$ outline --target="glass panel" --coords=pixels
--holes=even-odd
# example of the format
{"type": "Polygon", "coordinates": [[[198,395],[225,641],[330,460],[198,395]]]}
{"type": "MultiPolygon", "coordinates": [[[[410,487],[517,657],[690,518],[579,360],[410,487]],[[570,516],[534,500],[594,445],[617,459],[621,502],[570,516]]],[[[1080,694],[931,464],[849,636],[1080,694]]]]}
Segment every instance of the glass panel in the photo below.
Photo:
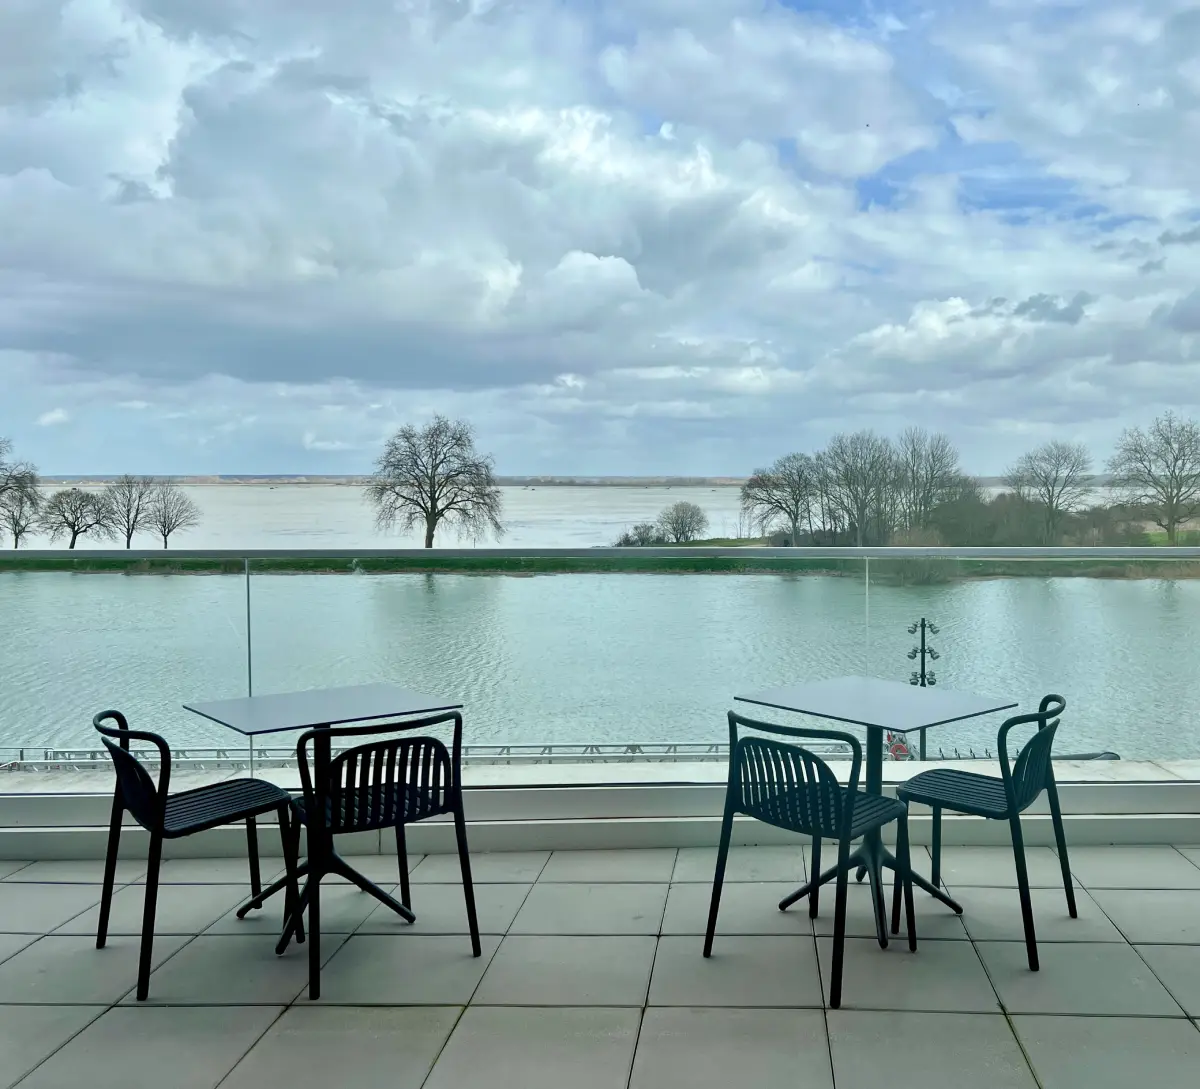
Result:
{"type": "Polygon", "coordinates": [[[182,709],[183,701],[242,695],[246,693],[247,659],[245,580],[241,562],[189,560],[185,555],[171,556],[165,567],[160,561],[109,560],[93,557],[51,561],[26,558],[0,557],[0,611],[5,635],[0,641],[0,762],[17,746],[97,749],[92,715],[110,707],[124,712],[131,726],[161,733],[176,750],[188,745],[239,746],[237,736],[182,709]]]}
{"type": "MultiPolygon", "coordinates": [[[[1042,695],[1056,691],[1068,700],[1055,748],[1062,755],[1114,751],[1126,760],[1186,759],[1200,756],[1200,718],[1193,693],[1200,670],[1200,588],[1195,562],[1174,560],[1017,560],[871,559],[869,661],[874,675],[908,680],[921,663],[907,655],[921,640],[907,629],[923,617],[940,629],[926,640],[940,656],[926,661],[938,685],[1020,700],[1019,712],[1035,710],[1042,695]]],[[[928,731],[929,758],[995,754],[1000,715],[934,729],[928,731]]]]}
{"type": "Polygon", "coordinates": [[[387,571],[390,560],[330,561],[323,572],[286,573],[287,561],[253,561],[251,583],[254,692],[260,693],[385,680],[464,703],[467,742],[486,745],[680,743],[723,743],[727,737],[724,715],[735,695],[772,685],[865,669],[863,616],[865,583],[862,560],[774,560],[769,571],[754,573],[693,573],[698,560],[659,563],[640,561],[649,573],[595,572],[512,576],[555,568],[542,560],[513,558],[491,573],[387,571]]]}

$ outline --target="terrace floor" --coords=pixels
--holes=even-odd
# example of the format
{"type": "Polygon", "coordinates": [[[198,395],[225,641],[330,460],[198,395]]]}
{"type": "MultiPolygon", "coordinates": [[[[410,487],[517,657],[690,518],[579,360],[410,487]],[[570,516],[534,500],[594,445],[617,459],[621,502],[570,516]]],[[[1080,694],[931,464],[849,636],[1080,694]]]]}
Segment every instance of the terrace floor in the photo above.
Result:
{"type": "MultiPolygon", "coordinates": [[[[505,1089],[707,1089],[778,1084],[807,1089],[948,1089],[965,1085],[1002,1089],[1196,1088],[1200,1068],[1200,848],[1079,847],[1071,853],[1081,917],[1068,919],[1055,855],[1047,847],[1029,850],[1043,971],[1027,971],[1011,853],[1001,848],[946,848],[943,876],[966,910],[960,919],[918,893],[919,950],[910,954],[903,939],[881,951],[873,939],[866,890],[852,886],[843,1009],[824,1008],[833,890],[824,894],[815,928],[804,907],[780,914],[774,902],[803,878],[808,857],[801,847],[733,850],[713,958],[703,960],[701,946],[715,851],[708,849],[476,855],[474,865],[485,955],[471,959],[455,858],[429,855],[413,867],[415,926],[405,926],[355,888],[329,885],[323,899],[325,969],[321,1001],[306,999],[306,946],[274,957],[279,904],[241,923],[230,912],[247,893],[244,859],[178,860],[165,862],[150,1003],[133,1002],[143,866],[121,862],[109,946],[93,948],[101,861],[0,863],[0,1085],[35,1089],[145,1087],[458,1089],[479,1085],[505,1089]]],[[[394,879],[393,861],[374,855],[357,861],[376,880],[394,879]]]]}

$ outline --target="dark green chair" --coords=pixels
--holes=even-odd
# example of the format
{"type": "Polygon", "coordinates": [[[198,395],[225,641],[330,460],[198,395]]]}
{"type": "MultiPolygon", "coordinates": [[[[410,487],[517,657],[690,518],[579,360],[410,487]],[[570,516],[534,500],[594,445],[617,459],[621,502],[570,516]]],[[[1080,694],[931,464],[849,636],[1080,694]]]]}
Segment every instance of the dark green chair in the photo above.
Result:
{"type": "MultiPolygon", "coordinates": [[[[1009,822],[1029,965],[1032,972],[1040,969],[1020,816],[1045,790],[1051,814],[1069,914],[1078,918],[1060,805],[1052,765],[1052,746],[1065,704],[1064,697],[1052,693],[1041,700],[1038,711],[1010,718],[1000,726],[997,741],[1000,777],[949,769],[938,769],[920,773],[899,787],[896,796],[905,804],[915,802],[932,807],[931,880],[935,887],[941,886],[941,814],[944,810],[1009,822]],[[1008,755],[1008,735],[1013,728],[1036,724],[1036,731],[1011,764],[1008,755]]],[[[892,932],[899,931],[899,879],[893,895],[892,932]]]]}
{"type": "MultiPolygon", "coordinates": [[[[840,1007],[849,862],[851,841],[898,821],[897,882],[903,886],[907,915],[909,949],[916,950],[916,939],[906,807],[895,800],[857,790],[862,761],[860,740],[847,733],[784,726],[753,720],[729,711],[730,751],[728,784],[703,955],[711,955],[734,817],[739,812],[767,824],[812,837],[812,873],[819,874],[822,839],[836,840],[839,848],[829,1006],[840,1007]],[[842,787],[833,771],[820,757],[802,746],[755,735],[762,733],[839,742],[851,748],[852,758],[848,786],[842,787]],[[756,732],[739,738],[739,727],[756,732]]],[[[818,915],[819,884],[809,894],[809,917],[818,915]]],[[[887,945],[886,928],[879,929],[881,947],[887,945]]],[[[884,911],[881,892],[876,911],[884,911]]]]}

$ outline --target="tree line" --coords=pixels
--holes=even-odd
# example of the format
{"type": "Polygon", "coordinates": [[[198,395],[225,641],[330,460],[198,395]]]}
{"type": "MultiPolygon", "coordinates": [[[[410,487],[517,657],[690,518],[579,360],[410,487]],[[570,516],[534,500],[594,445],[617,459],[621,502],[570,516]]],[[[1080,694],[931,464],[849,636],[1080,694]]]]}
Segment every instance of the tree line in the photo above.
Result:
{"type": "Polygon", "coordinates": [[[122,475],[99,491],[72,487],[44,494],[36,468],[31,463],[15,461],[11,442],[0,436],[0,530],[16,550],[32,532],[40,532],[54,541],[66,540],[68,549],[75,549],[81,537],[122,542],[127,550],[138,533],[153,534],[167,550],[171,535],[199,524],[201,513],[197,504],[172,479],[144,476],[122,475]]]}
{"type": "Polygon", "coordinates": [[[741,488],[741,507],[758,531],[795,545],[836,545],[938,544],[956,546],[998,546],[1088,544],[1128,545],[1149,543],[1144,524],[1158,525],[1168,545],[1181,543],[1181,534],[1200,514],[1200,423],[1166,412],[1146,428],[1126,428],[1106,462],[1108,480],[1102,483],[1093,470],[1093,458],[1085,444],[1054,439],[1018,456],[1004,472],[1001,492],[989,497],[979,481],[963,472],[958,451],[947,436],[913,427],[893,439],[868,430],[836,435],[823,451],[782,455],[772,466],[756,470],[741,488]]]}

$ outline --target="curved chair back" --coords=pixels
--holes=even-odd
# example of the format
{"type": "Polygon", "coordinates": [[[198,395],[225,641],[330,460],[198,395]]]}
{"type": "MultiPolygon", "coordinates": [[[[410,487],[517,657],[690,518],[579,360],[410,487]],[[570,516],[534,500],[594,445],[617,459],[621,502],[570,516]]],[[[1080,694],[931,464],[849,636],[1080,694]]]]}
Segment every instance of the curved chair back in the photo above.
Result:
{"type": "Polygon", "coordinates": [[[848,733],[786,726],[750,719],[729,711],[730,742],[729,797],[734,799],[734,809],[766,823],[815,837],[834,838],[848,836],[853,819],[854,803],[862,761],[862,748],[857,738],[848,733]],[[805,746],[753,735],[738,736],[742,728],[760,733],[845,743],[852,749],[851,775],[845,790],[828,764],[805,746]]]}
{"type": "Polygon", "coordinates": [[[98,732],[113,761],[117,778],[117,788],[124,806],[141,826],[149,830],[161,824],[169,787],[171,755],[167,742],[159,735],[148,732],[130,730],[125,715],[115,710],[107,710],[94,715],[93,726],[98,732]],[[157,784],[128,746],[131,740],[153,745],[159,752],[160,766],[157,784]],[[115,726],[103,725],[107,721],[114,722],[115,726]]]}
{"type": "Polygon", "coordinates": [[[1001,770],[1010,809],[1020,813],[1031,805],[1052,780],[1052,746],[1066,701],[1061,695],[1049,694],[1041,700],[1038,711],[1010,718],[999,729],[997,745],[1001,770]],[[1009,732],[1015,727],[1037,723],[1038,730],[1025,744],[1010,769],[1007,741],[1009,732]]]}
{"type": "Polygon", "coordinates": [[[317,804],[308,806],[308,821],[320,820],[325,831],[334,835],[387,828],[450,812],[460,783],[462,716],[456,711],[429,718],[382,724],[307,731],[298,742],[299,767],[305,798],[317,804]],[[391,737],[351,747],[332,758],[322,782],[311,762],[310,751],[314,739],[322,733],[332,742],[339,738],[427,729],[447,723],[454,723],[453,755],[442,739],[430,736],[391,737]]]}

